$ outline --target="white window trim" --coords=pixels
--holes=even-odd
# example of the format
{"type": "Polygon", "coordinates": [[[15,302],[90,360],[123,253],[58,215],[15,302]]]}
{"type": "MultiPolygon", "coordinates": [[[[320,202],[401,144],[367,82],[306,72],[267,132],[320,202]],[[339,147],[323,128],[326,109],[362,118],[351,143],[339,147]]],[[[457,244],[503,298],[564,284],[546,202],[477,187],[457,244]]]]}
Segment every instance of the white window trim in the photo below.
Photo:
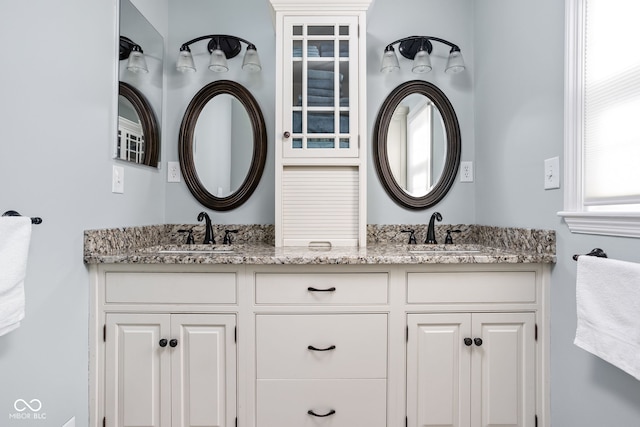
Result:
{"type": "Polygon", "coordinates": [[[583,28],[584,0],[566,0],[565,5],[565,63],[564,156],[564,210],[557,213],[565,220],[571,232],[578,233],[633,237],[640,237],[640,212],[610,212],[602,211],[594,212],[585,210],[583,201],[582,172],[583,102],[582,77],[583,51],[583,28]]]}

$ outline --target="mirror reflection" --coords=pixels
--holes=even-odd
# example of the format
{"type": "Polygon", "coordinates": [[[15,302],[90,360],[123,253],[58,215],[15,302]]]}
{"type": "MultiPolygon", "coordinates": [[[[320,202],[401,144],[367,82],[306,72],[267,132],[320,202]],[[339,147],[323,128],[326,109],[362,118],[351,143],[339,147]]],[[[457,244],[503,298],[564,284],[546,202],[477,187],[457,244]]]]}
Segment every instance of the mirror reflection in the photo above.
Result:
{"type": "Polygon", "coordinates": [[[418,197],[425,196],[438,181],[442,173],[446,155],[446,136],[442,116],[431,100],[422,94],[411,94],[403,99],[396,108],[390,122],[387,137],[387,152],[390,169],[398,185],[411,196],[418,197]]]}
{"type": "Polygon", "coordinates": [[[251,154],[253,150],[253,133],[250,118],[245,108],[234,96],[227,94],[222,94],[214,97],[207,103],[201,112],[195,127],[193,142],[193,151],[195,167],[198,177],[204,186],[216,197],[226,197],[237,191],[247,177],[251,163],[251,154]]]}
{"type": "Polygon", "coordinates": [[[154,145],[159,143],[159,130],[161,126],[159,121],[162,115],[163,81],[162,71],[163,67],[164,42],[162,36],[136,7],[128,0],[120,0],[119,29],[121,52],[124,44],[131,51],[132,44],[140,47],[143,56],[142,60],[148,72],[137,72],[140,68],[132,67],[127,54],[119,60],[118,76],[119,82],[128,84],[135,89],[139,97],[145,100],[145,110],[142,114],[146,116],[151,116],[158,124],[153,131],[155,135],[146,135],[144,125],[139,132],[135,128],[135,123],[142,124],[145,120],[120,93],[118,101],[118,137],[116,143],[115,156],[119,159],[157,167],[157,157],[147,155],[145,164],[145,150],[151,150],[156,154],[160,149],[154,145]],[[131,132],[132,138],[139,138],[134,151],[131,141],[123,139],[121,135],[131,132]]]}
{"type": "Polygon", "coordinates": [[[117,158],[137,163],[142,163],[144,159],[144,135],[141,121],[132,103],[124,95],[118,95],[118,131],[117,158]]]}

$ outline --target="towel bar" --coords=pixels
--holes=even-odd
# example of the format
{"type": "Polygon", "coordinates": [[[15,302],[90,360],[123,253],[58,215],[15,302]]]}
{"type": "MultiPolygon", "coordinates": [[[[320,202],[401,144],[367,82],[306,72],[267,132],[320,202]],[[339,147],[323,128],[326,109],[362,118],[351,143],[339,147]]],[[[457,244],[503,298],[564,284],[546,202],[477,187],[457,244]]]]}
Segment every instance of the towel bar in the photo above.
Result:
{"type": "MultiPolygon", "coordinates": [[[[19,213],[13,210],[8,210],[10,211],[6,211],[2,216],[21,216],[19,213]]],[[[32,224],[40,224],[42,223],[42,219],[39,217],[31,217],[31,220],[32,224]]]]}
{"type": "Polygon", "coordinates": [[[577,261],[578,257],[583,255],[599,257],[606,258],[608,258],[607,254],[601,249],[599,248],[593,248],[592,251],[586,254],[576,254],[572,256],[573,260],[577,261]]]}

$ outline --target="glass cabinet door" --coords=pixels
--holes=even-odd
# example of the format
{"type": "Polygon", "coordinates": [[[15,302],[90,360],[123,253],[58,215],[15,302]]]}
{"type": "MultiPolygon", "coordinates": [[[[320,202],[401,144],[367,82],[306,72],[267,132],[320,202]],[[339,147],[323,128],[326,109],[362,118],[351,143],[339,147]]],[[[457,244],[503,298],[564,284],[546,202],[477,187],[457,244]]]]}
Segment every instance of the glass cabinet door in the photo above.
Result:
{"type": "Polygon", "coordinates": [[[284,78],[283,128],[289,135],[285,133],[283,154],[287,157],[358,157],[358,82],[357,17],[338,18],[334,17],[285,17],[284,78]]]}

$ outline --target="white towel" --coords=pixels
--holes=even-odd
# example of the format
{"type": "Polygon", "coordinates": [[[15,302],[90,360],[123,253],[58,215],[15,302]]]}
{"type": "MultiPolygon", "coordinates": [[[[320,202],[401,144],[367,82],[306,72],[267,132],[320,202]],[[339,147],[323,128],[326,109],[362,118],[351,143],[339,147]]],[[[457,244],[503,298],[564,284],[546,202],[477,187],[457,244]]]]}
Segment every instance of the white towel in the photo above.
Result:
{"type": "Polygon", "coordinates": [[[0,336],[5,334],[17,328],[24,317],[25,309],[24,278],[25,280],[28,253],[31,235],[31,221],[29,217],[0,217],[0,336]]]}
{"type": "Polygon", "coordinates": [[[576,289],[578,319],[575,344],[630,374],[640,381],[640,264],[591,256],[580,256],[578,259],[576,289]]]}

